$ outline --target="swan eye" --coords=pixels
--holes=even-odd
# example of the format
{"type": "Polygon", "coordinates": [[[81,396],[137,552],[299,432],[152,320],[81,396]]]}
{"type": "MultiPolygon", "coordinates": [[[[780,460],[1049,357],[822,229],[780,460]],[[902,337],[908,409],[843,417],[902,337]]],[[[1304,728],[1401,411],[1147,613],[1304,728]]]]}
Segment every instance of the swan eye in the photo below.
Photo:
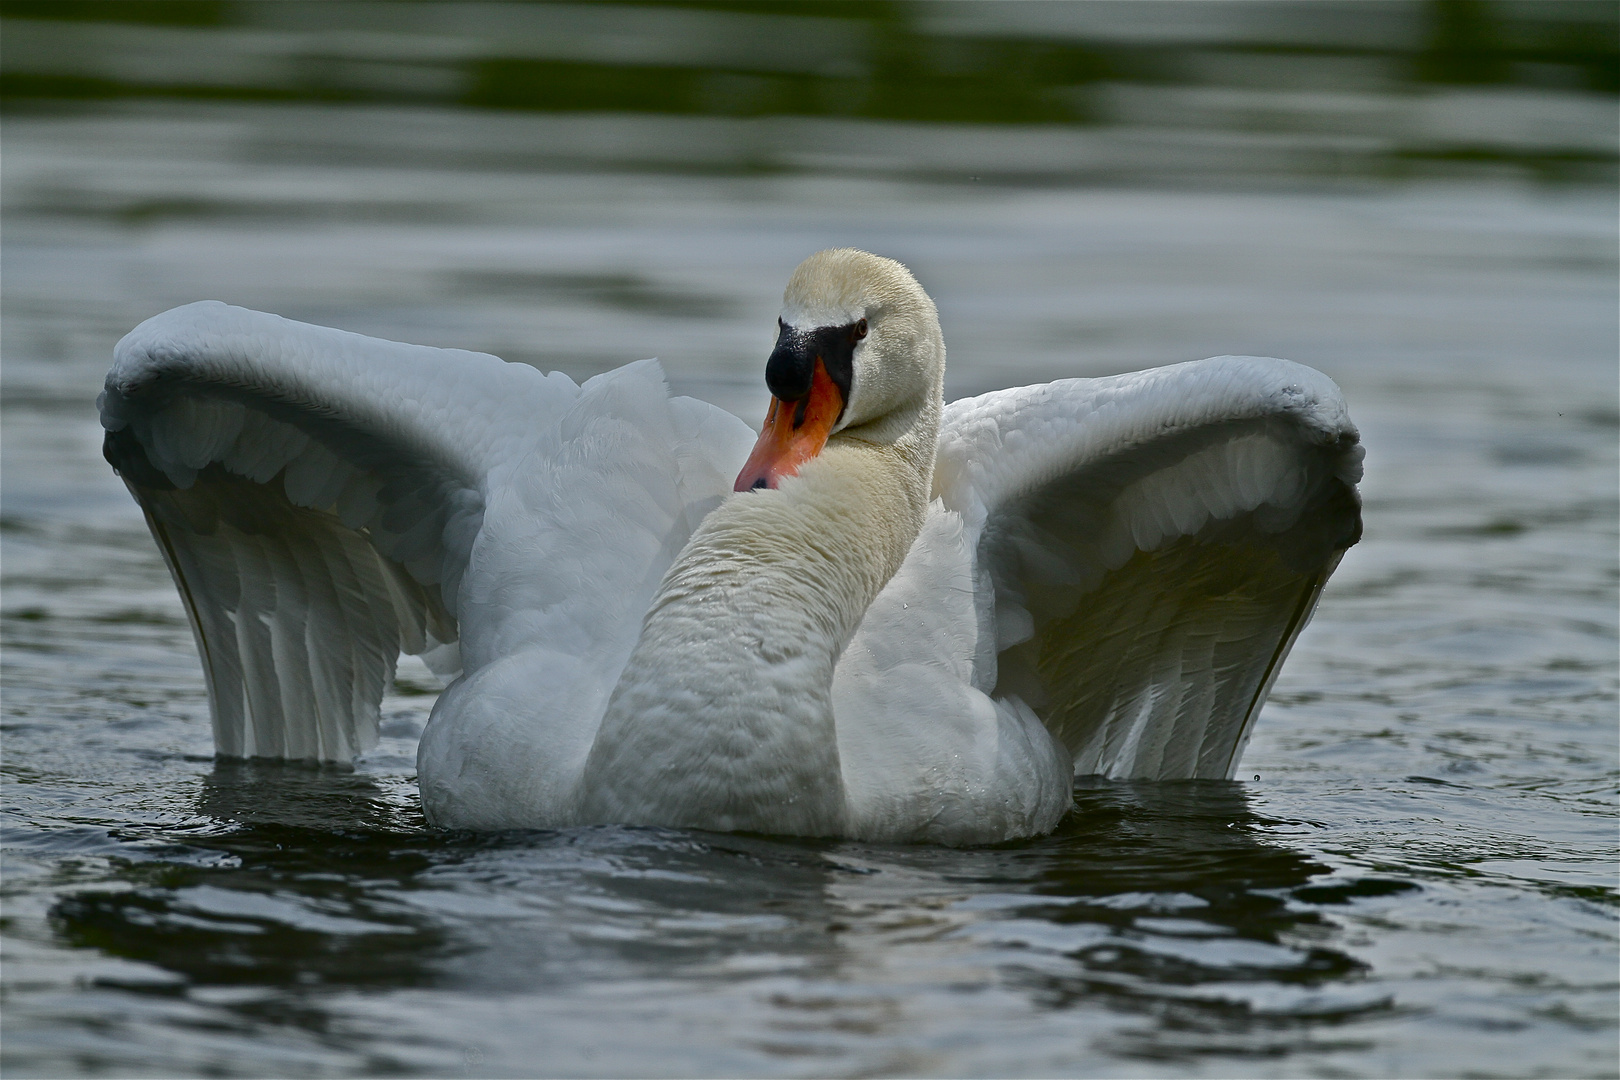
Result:
{"type": "Polygon", "coordinates": [[[852,334],[853,340],[857,341],[862,340],[867,336],[868,328],[867,320],[861,317],[854,325],[852,334]]]}

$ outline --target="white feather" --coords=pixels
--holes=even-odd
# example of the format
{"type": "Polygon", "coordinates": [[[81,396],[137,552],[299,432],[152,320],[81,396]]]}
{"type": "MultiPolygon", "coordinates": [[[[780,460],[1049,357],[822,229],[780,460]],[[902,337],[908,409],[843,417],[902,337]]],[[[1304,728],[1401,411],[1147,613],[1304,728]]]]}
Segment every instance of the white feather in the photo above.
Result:
{"type": "Polygon", "coordinates": [[[976,547],[994,589],[1000,692],[1038,701],[1036,711],[1073,754],[1077,773],[1162,778],[1231,776],[1270,682],[1344,547],[1353,542],[1359,526],[1350,478],[1359,478],[1360,449],[1337,388],[1321,374],[1284,360],[1224,357],[1106,379],[1075,380],[997,392],[947,406],[935,490],[968,521],[984,521],[976,547]],[[1083,570],[1064,579],[1049,564],[1065,553],[1083,570]],[[1103,497],[1102,513],[1075,513],[1074,503],[1103,497]],[[1301,537],[1284,555],[1276,546],[1292,529],[1301,537]]]}
{"type": "MultiPolygon", "coordinates": [[[[110,454],[143,507],[187,605],[202,655],[220,754],[346,761],[375,743],[380,696],[402,648],[457,679],[438,701],[419,753],[422,798],[434,821],[471,827],[560,824],[590,818],[579,785],[662,578],[727,491],[753,436],[738,420],[700,402],[669,398],[656,361],[636,363],[583,384],[477,354],[382,342],[207,302],[149,319],[120,342],[100,405],[110,454]]],[[[1223,357],[1130,375],[1004,390],[945,407],[933,468],[934,500],[897,572],[862,611],[828,679],[835,746],[810,747],[840,771],[846,831],[877,840],[991,841],[1050,829],[1069,804],[1070,772],[1161,778],[1230,776],[1275,672],[1354,529],[1361,451],[1337,390],[1323,375],[1281,360],[1223,357]]],[[[681,624],[746,652],[751,631],[739,612],[681,624]]],[[[791,675],[760,723],[781,724],[806,688],[791,675]]],[[[635,767],[651,786],[691,781],[666,774],[669,757],[642,755],[635,767]]],[[[806,300],[789,313],[805,319],[821,308],[806,300]]],[[[777,673],[814,669],[789,657],[777,673]]]]}

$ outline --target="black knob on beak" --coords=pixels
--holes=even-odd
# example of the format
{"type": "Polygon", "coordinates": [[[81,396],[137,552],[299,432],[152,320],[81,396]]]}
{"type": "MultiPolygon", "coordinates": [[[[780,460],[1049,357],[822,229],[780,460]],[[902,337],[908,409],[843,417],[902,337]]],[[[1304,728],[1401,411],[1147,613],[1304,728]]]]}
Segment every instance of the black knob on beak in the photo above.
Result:
{"type": "Polygon", "coordinates": [[[805,397],[810,393],[819,341],[814,331],[800,331],[782,324],[777,341],[766,365],[766,385],[774,396],[785,401],[795,401],[805,397]]]}
{"type": "Polygon", "coordinates": [[[867,332],[866,319],[845,325],[801,329],[788,326],[779,320],[779,336],[766,365],[766,385],[775,398],[788,402],[803,402],[810,396],[817,362],[821,363],[839,391],[843,405],[847,407],[854,377],[853,354],[859,342],[865,339],[867,332]]]}

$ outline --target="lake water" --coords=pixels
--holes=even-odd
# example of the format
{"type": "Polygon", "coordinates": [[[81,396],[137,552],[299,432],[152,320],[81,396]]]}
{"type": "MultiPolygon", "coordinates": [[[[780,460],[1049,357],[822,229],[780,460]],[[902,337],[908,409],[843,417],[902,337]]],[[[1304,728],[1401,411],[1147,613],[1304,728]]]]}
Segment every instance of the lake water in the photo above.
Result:
{"type": "MultiPolygon", "coordinates": [[[[4,1056],[6,1075],[543,1075],[1612,1076],[1617,1075],[1617,502],[1616,213],[1612,190],[1495,183],[1167,189],[989,183],[964,172],[919,179],[860,160],[755,170],[748,154],[766,129],[747,121],[499,116],[432,109],[197,105],[113,105],[8,116],[4,136],[4,1056]],[[939,303],[950,350],[950,394],[1238,352],[1285,356],[1323,369],[1343,386],[1368,447],[1364,542],[1348,554],[1283,672],[1234,783],[1086,784],[1054,836],[965,852],[618,827],[475,837],[428,830],[416,802],[413,749],[436,692],[424,668],[408,664],[384,708],[384,742],[352,771],[214,762],[201,674],[180,604],[135,506],[101,458],[93,403],[116,340],[140,320],[175,304],[210,297],[383,337],[487,351],[580,377],[656,353],[675,387],[759,420],[764,362],[785,275],[811,250],[850,243],[906,260],[939,303]],[[676,172],[614,156],[615,145],[734,146],[735,166],[676,172]]],[[[774,143],[883,146],[903,129],[810,122],[768,128],[774,143]]]]}

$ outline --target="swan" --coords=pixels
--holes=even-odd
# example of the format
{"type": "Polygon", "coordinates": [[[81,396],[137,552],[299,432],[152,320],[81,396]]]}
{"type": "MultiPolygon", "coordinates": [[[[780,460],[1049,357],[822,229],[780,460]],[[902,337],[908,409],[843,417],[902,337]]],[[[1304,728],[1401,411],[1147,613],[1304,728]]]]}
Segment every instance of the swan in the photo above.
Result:
{"type": "Polygon", "coordinates": [[[1071,807],[1073,777],[1230,778],[1275,675],[1344,551],[1360,537],[1361,445],[1338,388],[1320,372],[1280,359],[1225,356],[1109,378],[1069,379],[943,403],[945,346],[934,302],[901,263],[850,248],[814,253],[791,274],[765,374],[772,400],[761,433],[708,403],[670,395],[655,359],[576,382],[483,354],[387,342],[204,300],[146,320],[120,341],[99,404],[105,455],[135,497],[178,587],[196,637],[219,755],[346,762],[376,743],[380,700],[401,651],[419,655],[448,681],[418,744],[418,786],[432,825],[480,830],[614,823],[966,845],[1044,833],[1071,807]]]}

